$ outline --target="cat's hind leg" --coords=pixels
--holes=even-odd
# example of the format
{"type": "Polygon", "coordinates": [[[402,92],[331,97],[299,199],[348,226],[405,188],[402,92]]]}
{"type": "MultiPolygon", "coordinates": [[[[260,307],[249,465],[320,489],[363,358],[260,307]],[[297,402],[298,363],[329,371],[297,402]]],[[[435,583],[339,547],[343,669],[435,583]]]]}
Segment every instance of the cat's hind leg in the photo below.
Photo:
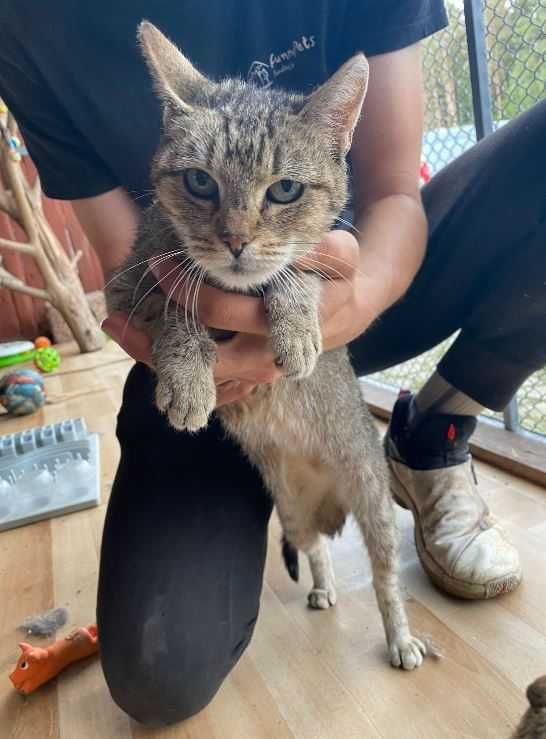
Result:
{"type": "Polygon", "coordinates": [[[310,608],[317,609],[325,609],[335,605],[337,598],[335,583],[335,578],[328,543],[324,537],[319,535],[316,544],[306,552],[309,563],[313,581],[313,586],[308,595],[308,603],[310,608]]]}
{"type": "Polygon", "coordinates": [[[272,495],[283,531],[283,559],[292,579],[297,580],[296,559],[293,552],[302,551],[307,555],[314,585],[308,596],[308,604],[313,609],[325,609],[334,605],[336,601],[335,581],[329,549],[325,538],[320,536],[316,521],[317,511],[324,508],[323,504],[333,486],[332,478],[317,460],[311,460],[302,455],[291,455],[276,448],[268,448],[267,453],[253,454],[253,459],[261,471],[265,483],[272,495]]]}
{"type": "Polygon", "coordinates": [[[334,483],[330,470],[317,459],[284,453],[282,456],[284,489],[282,493],[274,496],[285,537],[292,545],[306,554],[309,562],[313,582],[313,586],[308,595],[308,603],[311,608],[322,609],[335,605],[337,599],[334,574],[328,545],[326,539],[320,535],[317,523],[317,515],[319,511],[330,509],[324,503],[330,498],[334,483]]]}
{"type": "Polygon", "coordinates": [[[388,471],[378,464],[374,469],[361,470],[357,475],[354,507],[353,512],[363,535],[369,553],[373,575],[373,583],[384,626],[392,666],[411,670],[420,666],[426,653],[426,648],[422,641],[411,634],[398,580],[398,539],[393,506],[388,484],[388,471]]]}

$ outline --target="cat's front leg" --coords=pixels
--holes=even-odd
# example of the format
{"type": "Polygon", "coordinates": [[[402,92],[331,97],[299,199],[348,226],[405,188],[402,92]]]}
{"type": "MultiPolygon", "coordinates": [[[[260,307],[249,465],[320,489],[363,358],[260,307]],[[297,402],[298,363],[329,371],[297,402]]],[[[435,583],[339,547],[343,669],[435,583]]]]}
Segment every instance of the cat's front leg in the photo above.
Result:
{"type": "Polygon", "coordinates": [[[179,430],[195,432],[207,425],[209,417],[216,405],[216,391],[213,374],[213,369],[216,353],[215,344],[202,327],[187,327],[182,319],[170,315],[158,325],[152,353],[157,376],[156,401],[158,409],[167,415],[172,426],[179,430]]]}
{"type": "Polygon", "coordinates": [[[267,289],[265,296],[265,305],[269,321],[271,346],[275,356],[275,362],[286,377],[305,378],[313,372],[322,348],[321,334],[319,320],[320,280],[317,276],[301,272],[279,280],[267,289]]]}

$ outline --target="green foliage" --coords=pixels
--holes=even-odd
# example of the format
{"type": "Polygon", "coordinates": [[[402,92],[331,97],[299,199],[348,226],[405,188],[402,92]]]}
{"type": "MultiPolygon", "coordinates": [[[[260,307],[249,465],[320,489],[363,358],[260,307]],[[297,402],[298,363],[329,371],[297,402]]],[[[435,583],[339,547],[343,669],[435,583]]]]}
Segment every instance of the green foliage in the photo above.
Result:
{"type": "MultiPolygon", "coordinates": [[[[496,120],[510,119],[544,97],[546,86],[546,0],[485,0],[484,11],[493,115],[496,120]]],[[[449,27],[424,42],[424,78],[427,95],[426,125],[427,129],[465,125],[473,122],[471,88],[464,17],[461,1],[447,0],[446,5],[450,21],[449,27]]]]}

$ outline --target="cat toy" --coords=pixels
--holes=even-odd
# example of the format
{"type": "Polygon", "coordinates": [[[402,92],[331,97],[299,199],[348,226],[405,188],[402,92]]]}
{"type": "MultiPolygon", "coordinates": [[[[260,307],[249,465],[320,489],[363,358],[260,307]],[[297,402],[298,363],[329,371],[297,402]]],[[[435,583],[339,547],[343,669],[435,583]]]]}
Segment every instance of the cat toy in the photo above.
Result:
{"type": "Polygon", "coordinates": [[[22,363],[33,359],[35,350],[35,344],[30,341],[11,341],[0,343],[0,367],[7,367],[11,365],[22,363]]]}
{"type": "Polygon", "coordinates": [[[0,367],[6,367],[11,365],[20,364],[30,360],[34,361],[35,366],[43,372],[50,372],[58,368],[61,362],[61,358],[59,352],[52,346],[49,338],[44,336],[38,336],[34,342],[28,341],[15,341],[0,343],[0,367]]]}
{"type": "Polygon", "coordinates": [[[45,373],[52,372],[60,366],[61,358],[59,353],[51,344],[49,338],[42,336],[35,338],[34,345],[35,348],[33,356],[35,366],[41,371],[45,373]]]}
{"type": "Polygon", "coordinates": [[[86,627],[80,627],[71,632],[68,636],[58,640],[46,648],[33,646],[25,642],[18,643],[22,653],[21,654],[15,668],[9,677],[15,689],[24,695],[28,695],[56,676],[67,667],[73,663],[84,659],[98,653],[98,643],[97,626],[93,624],[86,627]]]}
{"type": "MultiPolygon", "coordinates": [[[[17,369],[0,378],[0,403],[11,415],[27,415],[38,411],[43,405],[45,401],[45,391],[43,379],[38,372],[27,369],[17,369]]],[[[42,373],[49,373],[58,368],[61,362],[60,354],[52,345],[48,337],[40,336],[34,342],[18,341],[0,344],[0,367],[4,367],[14,364],[18,364],[32,359],[35,366],[42,373]]]]}
{"type": "Polygon", "coordinates": [[[61,361],[59,353],[56,349],[50,346],[43,346],[36,349],[34,353],[34,363],[36,367],[44,373],[48,373],[52,372],[60,366],[60,361],[61,361]]]}
{"type": "Polygon", "coordinates": [[[56,516],[96,506],[100,503],[100,454],[98,434],[88,431],[83,418],[76,418],[0,436],[0,531],[13,528],[56,516]]]}
{"type": "Polygon", "coordinates": [[[0,379],[0,403],[11,415],[27,415],[35,412],[41,408],[45,401],[45,395],[44,382],[40,374],[32,370],[23,369],[9,373],[0,379]]]}

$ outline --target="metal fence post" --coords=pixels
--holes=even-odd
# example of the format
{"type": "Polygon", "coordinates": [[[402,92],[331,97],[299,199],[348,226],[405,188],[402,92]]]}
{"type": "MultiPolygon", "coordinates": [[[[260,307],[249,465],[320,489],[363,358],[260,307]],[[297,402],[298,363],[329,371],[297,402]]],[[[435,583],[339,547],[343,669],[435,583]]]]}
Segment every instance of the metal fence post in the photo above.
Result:
{"type": "Polygon", "coordinates": [[[506,429],[512,431],[517,431],[520,429],[519,416],[519,410],[518,406],[517,399],[514,397],[504,411],[504,424],[506,429]]]}
{"type": "Polygon", "coordinates": [[[471,82],[474,117],[477,139],[480,140],[493,131],[492,114],[492,108],[489,85],[486,38],[482,0],[464,0],[464,10],[471,82]]]}

